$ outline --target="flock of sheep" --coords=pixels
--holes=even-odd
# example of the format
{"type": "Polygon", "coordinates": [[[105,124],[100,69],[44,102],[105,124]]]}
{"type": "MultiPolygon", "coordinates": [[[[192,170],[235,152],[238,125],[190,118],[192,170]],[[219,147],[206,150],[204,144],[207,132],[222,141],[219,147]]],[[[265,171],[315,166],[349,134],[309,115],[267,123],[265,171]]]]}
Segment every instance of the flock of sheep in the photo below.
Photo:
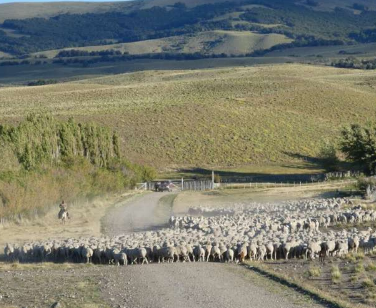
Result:
{"type": "Polygon", "coordinates": [[[238,204],[224,208],[191,208],[187,216],[170,217],[169,227],[157,231],[139,232],[122,235],[111,238],[107,237],[79,239],[53,240],[29,243],[19,246],[7,244],[4,251],[8,261],[31,262],[80,262],[100,264],[113,264],[122,265],[155,262],[183,262],[206,261],[241,262],[246,259],[256,260],[275,259],[304,258],[314,259],[318,257],[342,256],[351,251],[357,252],[359,246],[367,253],[372,251],[376,245],[376,234],[371,229],[360,231],[354,227],[336,231],[330,226],[360,224],[371,221],[376,221],[376,211],[355,207],[349,199],[314,199],[286,202],[275,204],[238,204]]]}

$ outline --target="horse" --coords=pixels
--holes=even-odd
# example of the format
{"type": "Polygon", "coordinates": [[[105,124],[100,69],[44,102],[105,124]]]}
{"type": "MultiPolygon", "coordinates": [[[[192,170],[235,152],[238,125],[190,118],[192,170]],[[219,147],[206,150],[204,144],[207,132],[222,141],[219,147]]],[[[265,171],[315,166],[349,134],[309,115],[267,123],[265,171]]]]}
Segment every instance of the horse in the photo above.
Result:
{"type": "Polygon", "coordinates": [[[68,218],[69,220],[70,218],[68,211],[66,209],[62,209],[59,211],[58,218],[59,219],[62,221],[62,224],[66,224],[65,223],[68,218]]]}

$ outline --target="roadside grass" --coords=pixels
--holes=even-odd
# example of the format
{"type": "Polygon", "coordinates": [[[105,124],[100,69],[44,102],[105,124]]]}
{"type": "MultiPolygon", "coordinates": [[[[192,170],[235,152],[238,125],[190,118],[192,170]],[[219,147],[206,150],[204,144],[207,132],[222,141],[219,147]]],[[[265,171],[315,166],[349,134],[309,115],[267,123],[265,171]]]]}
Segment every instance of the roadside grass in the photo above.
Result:
{"type": "MultiPolygon", "coordinates": [[[[249,269],[261,275],[291,288],[300,293],[306,294],[316,301],[329,307],[346,308],[352,308],[353,305],[327,292],[316,287],[315,286],[300,279],[296,279],[295,277],[291,277],[286,274],[282,272],[277,272],[266,265],[255,262],[247,262],[246,265],[249,269]]],[[[363,305],[358,303],[357,307],[366,307],[363,305]]]]}
{"type": "MultiPolygon", "coordinates": [[[[245,170],[248,165],[279,165],[294,173],[320,169],[320,161],[316,159],[323,141],[335,142],[342,126],[356,122],[362,123],[374,118],[372,113],[376,92],[369,84],[376,73],[355,71],[305,65],[288,64],[264,66],[190,70],[158,71],[148,71],[95,78],[62,84],[37,87],[6,87],[0,89],[0,121],[13,124],[31,112],[48,111],[61,118],[74,117],[81,121],[96,121],[118,131],[122,145],[122,150],[131,161],[153,165],[162,171],[199,167],[207,169],[231,168],[245,170]],[[310,162],[314,168],[308,166],[288,168],[302,162],[310,162]]],[[[256,173],[267,172],[272,168],[261,168],[256,173]]]]}

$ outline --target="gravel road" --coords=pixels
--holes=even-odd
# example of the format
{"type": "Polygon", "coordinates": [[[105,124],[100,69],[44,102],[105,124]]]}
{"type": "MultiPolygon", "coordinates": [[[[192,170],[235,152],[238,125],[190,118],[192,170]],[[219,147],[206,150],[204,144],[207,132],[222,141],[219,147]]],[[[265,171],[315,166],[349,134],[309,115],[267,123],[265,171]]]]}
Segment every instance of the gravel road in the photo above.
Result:
{"type": "Polygon", "coordinates": [[[169,218],[168,214],[161,218],[161,215],[156,215],[158,205],[161,198],[172,193],[148,193],[137,196],[131,200],[127,200],[122,203],[116,205],[114,209],[110,211],[104,219],[104,232],[108,235],[112,236],[113,235],[124,234],[132,232],[136,232],[154,230],[165,226],[169,218]]]}
{"type": "MultiPolygon", "coordinates": [[[[228,264],[191,262],[193,263],[156,264],[123,267],[117,268],[110,267],[101,286],[102,296],[113,307],[152,308],[186,308],[190,307],[221,308],[239,307],[268,308],[324,307],[310,301],[307,302],[307,298],[291,290],[285,289],[277,285],[241,266],[228,264]]],[[[110,235],[156,229],[164,225],[168,220],[168,216],[163,218],[155,216],[160,199],[169,193],[148,193],[117,207],[107,215],[104,221],[106,225],[106,232],[110,235]]]]}

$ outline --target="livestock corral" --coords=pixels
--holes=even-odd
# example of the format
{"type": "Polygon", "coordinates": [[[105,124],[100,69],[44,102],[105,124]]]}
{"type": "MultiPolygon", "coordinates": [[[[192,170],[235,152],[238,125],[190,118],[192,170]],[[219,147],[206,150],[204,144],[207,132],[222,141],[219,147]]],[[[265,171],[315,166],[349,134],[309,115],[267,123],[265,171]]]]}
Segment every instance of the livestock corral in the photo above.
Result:
{"type": "MultiPolygon", "coordinates": [[[[225,262],[262,264],[276,271],[283,272],[287,275],[293,274],[314,281],[329,271],[331,282],[340,283],[344,266],[349,270],[352,263],[355,272],[365,277],[349,278],[360,284],[367,293],[373,291],[374,282],[371,276],[365,276],[366,272],[373,273],[376,267],[373,262],[373,252],[376,245],[376,232],[371,228],[376,222],[376,211],[371,208],[365,208],[346,198],[332,198],[328,199],[311,199],[273,203],[240,203],[224,207],[191,207],[184,216],[171,216],[168,226],[159,230],[129,233],[111,237],[98,237],[30,242],[19,245],[7,244],[4,250],[7,261],[25,263],[31,262],[84,263],[119,265],[184,262],[225,262]]],[[[360,301],[366,303],[370,302],[369,296],[363,297],[360,301]]],[[[357,303],[360,299],[353,298],[357,303]]]]}

